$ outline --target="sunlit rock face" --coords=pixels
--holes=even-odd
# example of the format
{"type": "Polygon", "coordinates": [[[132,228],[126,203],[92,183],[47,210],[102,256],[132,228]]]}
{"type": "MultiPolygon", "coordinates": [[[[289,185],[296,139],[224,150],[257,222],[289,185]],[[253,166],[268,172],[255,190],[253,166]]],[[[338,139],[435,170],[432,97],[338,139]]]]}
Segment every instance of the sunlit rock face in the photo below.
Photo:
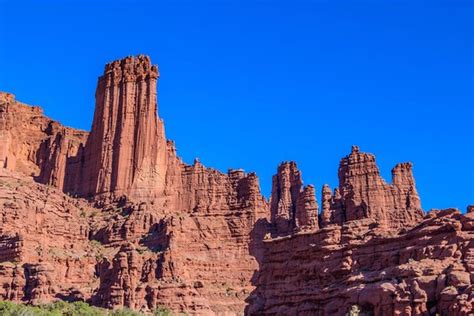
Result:
{"type": "Polygon", "coordinates": [[[90,133],[65,127],[45,116],[40,108],[18,102],[12,94],[0,93],[0,299],[36,303],[58,300],[83,301],[107,308],[128,307],[146,312],[165,305],[177,312],[202,315],[268,314],[277,315],[344,315],[352,310],[382,315],[421,315],[426,314],[467,315],[473,303],[472,287],[474,263],[472,206],[466,216],[455,210],[434,211],[423,215],[410,163],[399,164],[392,171],[392,184],[386,183],[381,177],[373,155],[362,152],[356,147],[340,162],[338,187],[333,190],[325,185],[318,205],[315,186],[303,184],[302,175],[295,162],[285,162],[277,167],[269,202],[262,196],[257,175],[238,169],[224,173],[204,166],[198,159],[190,166],[180,159],[172,141],[166,139],[163,121],[158,116],[157,87],[159,71],[145,55],[110,62],[98,80],[94,119],[90,133]]]}

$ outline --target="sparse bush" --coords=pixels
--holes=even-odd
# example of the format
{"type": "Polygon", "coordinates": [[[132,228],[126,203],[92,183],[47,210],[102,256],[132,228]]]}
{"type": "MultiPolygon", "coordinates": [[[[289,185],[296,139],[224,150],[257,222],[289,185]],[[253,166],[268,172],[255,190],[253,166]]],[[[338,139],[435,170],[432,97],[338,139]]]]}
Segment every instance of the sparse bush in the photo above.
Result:
{"type": "Polygon", "coordinates": [[[126,309],[116,310],[112,311],[111,315],[114,316],[140,316],[144,315],[140,313],[132,310],[130,309],[124,308],[126,309]]]}
{"type": "MultiPolygon", "coordinates": [[[[129,309],[116,310],[112,311],[91,306],[84,302],[78,302],[70,303],[63,301],[59,301],[54,303],[35,306],[14,303],[7,301],[0,301],[0,315],[5,316],[144,316],[140,313],[129,309]]],[[[155,314],[153,315],[172,315],[170,311],[169,313],[155,314]]]]}
{"type": "Polygon", "coordinates": [[[93,239],[91,240],[90,241],[91,245],[94,247],[98,247],[102,246],[101,242],[97,240],[93,239]]]}
{"type": "Polygon", "coordinates": [[[173,314],[170,310],[165,307],[161,306],[159,306],[153,311],[153,315],[156,316],[172,316],[173,314]]]}

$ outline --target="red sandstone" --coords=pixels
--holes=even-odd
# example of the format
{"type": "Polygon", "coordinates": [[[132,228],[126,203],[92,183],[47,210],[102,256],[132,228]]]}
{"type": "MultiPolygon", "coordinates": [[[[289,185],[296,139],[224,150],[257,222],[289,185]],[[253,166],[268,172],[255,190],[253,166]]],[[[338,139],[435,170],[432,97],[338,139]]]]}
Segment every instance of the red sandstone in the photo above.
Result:
{"type": "Polygon", "coordinates": [[[473,206],[465,216],[456,210],[432,211],[425,215],[422,210],[410,163],[398,164],[392,171],[392,183],[386,183],[381,177],[373,155],[361,152],[355,145],[339,166],[339,186],[333,192],[326,184],[322,189],[321,208],[317,202],[313,185],[303,186],[302,175],[294,162],[281,163],[273,180],[272,194],[269,203],[261,194],[257,175],[239,170],[230,170],[225,174],[204,166],[197,160],[191,165],[184,164],[177,155],[173,142],[166,140],[163,122],[158,116],[156,93],[159,70],[146,56],[130,57],[108,64],[97,85],[95,113],[91,133],[65,127],[43,115],[41,109],[20,103],[9,93],[0,93],[0,274],[1,299],[34,303],[58,300],[84,300],[96,305],[111,308],[124,306],[147,312],[160,305],[191,314],[225,314],[278,315],[354,315],[358,312],[379,315],[468,315],[473,310],[474,230],[473,206]]]}

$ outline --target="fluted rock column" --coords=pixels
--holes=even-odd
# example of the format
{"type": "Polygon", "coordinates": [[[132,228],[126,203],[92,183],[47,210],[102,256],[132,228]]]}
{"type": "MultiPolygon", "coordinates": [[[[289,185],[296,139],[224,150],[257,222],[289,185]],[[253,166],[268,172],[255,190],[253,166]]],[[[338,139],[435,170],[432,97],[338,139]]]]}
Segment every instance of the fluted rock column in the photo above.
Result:
{"type": "Polygon", "coordinates": [[[294,222],[294,218],[296,209],[296,203],[302,187],[301,174],[297,167],[295,162],[284,162],[278,167],[277,174],[273,176],[271,202],[271,221],[275,226],[278,233],[285,233],[289,232],[294,222]]]}
{"type": "Polygon", "coordinates": [[[68,147],[67,130],[59,127],[59,124],[52,124],[51,123],[48,129],[54,129],[53,125],[59,130],[54,133],[54,137],[49,138],[41,145],[40,150],[44,156],[41,162],[41,169],[40,174],[37,180],[42,183],[46,183],[53,186],[63,189],[64,187],[66,168],[66,164],[68,152],[68,147]]]}
{"type": "Polygon", "coordinates": [[[291,233],[295,229],[307,229],[318,228],[318,206],[315,195],[314,187],[311,185],[303,188],[303,183],[301,177],[301,173],[298,169],[295,162],[284,162],[278,168],[277,173],[273,178],[271,201],[270,212],[271,210],[271,221],[277,235],[283,235],[291,233]]]}
{"type": "Polygon", "coordinates": [[[9,105],[14,101],[13,95],[5,93],[0,93],[0,169],[7,169],[9,166],[9,155],[11,138],[10,133],[7,126],[9,105]]]}
{"type": "Polygon", "coordinates": [[[141,55],[137,57],[128,57],[106,65],[104,75],[99,78],[96,94],[96,108],[91,132],[84,150],[83,177],[79,182],[85,184],[79,189],[83,195],[92,196],[99,194],[109,194],[115,197],[126,195],[130,197],[144,197],[151,198],[163,193],[165,184],[167,148],[162,121],[158,117],[156,91],[159,74],[157,66],[151,64],[149,57],[141,55]]]}
{"type": "Polygon", "coordinates": [[[301,191],[298,197],[296,206],[295,219],[295,224],[296,228],[301,229],[318,229],[318,206],[315,194],[315,190],[313,185],[308,185],[301,191]]]}
{"type": "Polygon", "coordinates": [[[392,183],[399,191],[400,196],[399,200],[401,203],[400,208],[414,209],[421,210],[421,203],[415,185],[415,183],[412,171],[412,163],[407,162],[397,164],[392,170],[392,183]]]}
{"type": "Polygon", "coordinates": [[[322,200],[322,208],[321,217],[322,223],[320,223],[324,226],[331,224],[331,220],[332,218],[331,213],[332,213],[331,209],[332,195],[331,187],[330,189],[329,185],[325,184],[322,189],[322,194],[321,192],[322,200]]]}

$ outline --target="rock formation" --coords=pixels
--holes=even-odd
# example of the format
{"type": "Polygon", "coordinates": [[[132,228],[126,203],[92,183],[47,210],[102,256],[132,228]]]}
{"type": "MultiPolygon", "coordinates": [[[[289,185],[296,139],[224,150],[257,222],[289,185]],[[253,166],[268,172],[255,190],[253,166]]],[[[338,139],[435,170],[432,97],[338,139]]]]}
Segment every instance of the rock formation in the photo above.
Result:
{"type": "MultiPolygon", "coordinates": [[[[35,180],[49,186],[44,187],[25,182],[25,189],[48,191],[60,200],[67,197],[60,192],[89,199],[84,209],[96,209],[92,211],[75,211],[70,215],[70,207],[60,203],[58,212],[48,205],[44,211],[53,216],[56,212],[69,214],[71,222],[82,222],[84,245],[77,241],[78,250],[68,250],[69,246],[53,241],[56,236],[49,231],[31,234],[28,227],[39,227],[37,222],[24,226],[11,219],[21,237],[25,234],[59,248],[67,260],[60,263],[46,255],[42,261],[36,256],[23,254],[25,249],[34,249],[38,247],[25,241],[17,242],[11,231],[0,236],[0,254],[4,254],[6,262],[13,262],[6,280],[11,283],[17,267],[26,264],[31,265],[28,274],[20,268],[20,281],[28,285],[27,290],[15,294],[18,299],[35,302],[73,296],[106,307],[127,306],[132,308],[150,310],[163,304],[180,311],[207,313],[212,311],[216,313],[242,311],[245,297],[253,288],[251,284],[252,275],[257,268],[258,240],[262,240],[265,227],[259,230],[258,222],[268,215],[268,204],[261,194],[258,179],[254,173],[246,173],[242,170],[230,170],[226,174],[206,167],[197,160],[193,165],[187,165],[178,158],[173,142],[165,140],[163,123],[157,115],[156,84],[159,72],[146,56],[130,57],[108,64],[103,75],[99,79],[96,96],[96,110],[90,134],[66,128],[43,116],[39,108],[32,108],[17,102],[11,94],[2,94],[2,110],[0,136],[7,140],[0,148],[5,182],[15,181],[11,177],[32,175],[35,180]],[[85,273],[70,281],[80,285],[72,291],[56,286],[65,276],[61,274],[76,255],[80,258],[81,248],[87,248],[93,258],[78,262],[96,274],[85,273]],[[59,272],[51,271],[47,263],[58,267],[59,272]],[[81,282],[94,283],[93,287],[83,286],[81,282]],[[21,257],[13,258],[14,253],[21,257]]],[[[22,202],[18,212],[26,216],[29,206],[26,195],[17,198],[22,202]]],[[[6,203],[2,209],[7,215],[12,212],[6,203]]],[[[51,225],[64,225],[50,218],[51,225]]],[[[77,237],[70,236],[71,243],[77,237]]]]}
{"type": "Polygon", "coordinates": [[[270,206],[272,224],[274,225],[274,233],[277,235],[282,235],[290,233],[296,229],[318,229],[318,206],[315,195],[314,186],[303,187],[303,183],[301,177],[301,173],[297,168],[296,163],[292,162],[284,162],[278,168],[277,173],[273,178],[272,192],[270,206]]]}
{"type": "Polygon", "coordinates": [[[315,190],[313,185],[307,185],[299,194],[296,202],[295,219],[295,226],[299,229],[318,229],[318,206],[315,195],[315,190]]]}
{"type": "Polygon", "coordinates": [[[39,182],[51,184],[62,189],[66,170],[66,157],[76,155],[81,144],[85,142],[88,133],[61,126],[59,123],[44,116],[40,107],[32,107],[16,101],[14,95],[7,93],[0,92],[0,167],[7,170],[15,171],[28,176],[35,176],[39,182]]]}
{"type": "Polygon", "coordinates": [[[351,310],[358,310],[363,315],[472,315],[474,308],[474,213],[463,215],[458,210],[446,210],[429,212],[418,226],[405,232],[388,236],[372,226],[377,222],[371,218],[346,222],[342,226],[332,225],[314,232],[294,234],[285,238],[269,239],[265,241],[265,249],[257,280],[257,288],[248,299],[247,315],[350,315],[351,310]]]}
{"type": "Polygon", "coordinates": [[[336,197],[334,211],[336,219],[346,221],[368,218],[375,218],[379,224],[392,228],[399,228],[414,225],[424,217],[412,173],[412,165],[408,163],[397,164],[392,171],[392,184],[387,184],[381,177],[373,155],[360,152],[358,146],[353,146],[351,154],[341,160],[339,171],[339,190],[340,198],[336,197]]]}
{"type": "MultiPolygon", "coordinates": [[[[423,217],[420,200],[417,193],[413,176],[411,163],[399,163],[392,169],[392,184],[387,184],[382,178],[376,164],[374,155],[360,152],[358,146],[353,146],[350,154],[342,159],[339,168],[339,187],[332,193],[328,185],[324,185],[322,189],[322,202],[321,223],[324,227],[333,224],[340,225],[348,221],[370,218],[375,219],[377,224],[389,230],[410,227],[418,223],[423,217]]],[[[271,221],[277,235],[291,234],[294,230],[302,227],[318,229],[318,209],[313,186],[303,187],[301,173],[294,162],[284,162],[278,168],[277,173],[273,178],[273,183],[271,201],[271,221]]]]}
{"type": "Polygon", "coordinates": [[[339,171],[339,187],[332,192],[328,185],[323,185],[320,230],[316,224],[308,231],[298,229],[299,223],[305,223],[298,214],[317,214],[317,205],[314,199],[314,188],[302,190],[301,174],[294,163],[283,163],[274,177],[272,196],[272,220],[273,238],[267,237],[264,242],[262,257],[256,283],[257,288],[248,298],[247,315],[436,315],[470,315],[474,308],[474,265],[474,212],[463,216],[458,210],[433,211],[424,216],[416,189],[410,162],[397,164],[392,171],[392,184],[387,184],[381,177],[373,155],[361,152],[355,145],[350,154],[341,160],[339,171]],[[303,209],[297,201],[297,195],[299,200],[311,200],[303,209]]]}
{"type": "Polygon", "coordinates": [[[85,145],[83,156],[80,163],[80,176],[73,187],[65,189],[76,192],[84,196],[94,196],[100,194],[109,194],[115,197],[127,196],[131,198],[149,199],[162,194],[165,186],[167,147],[164,131],[163,122],[157,117],[157,104],[156,91],[159,74],[157,66],[151,64],[150,59],[144,55],[136,58],[129,57],[106,65],[104,74],[99,79],[96,92],[96,106],[91,133],[85,145]]]}
{"type": "Polygon", "coordinates": [[[381,178],[373,155],[360,152],[356,146],[340,163],[338,187],[332,191],[326,184],[322,189],[320,213],[313,185],[303,186],[301,173],[294,162],[281,163],[274,178],[270,202],[262,196],[257,175],[238,169],[224,173],[204,166],[198,159],[190,166],[180,159],[172,141],[166,139],[163,122],[158,115],[157,91],[158,69],[147,56],[130,57],[107,64],[97,84],[95,115],[90,133],[65,127],[43,115],[41,109],[18,102],[12,94],[0,92],[0,299],[36,303],[56,300],[83,301],[107,308],[127,307],[148,312],[161,305],[190,314],[242,314],[247,304],[246,314],[273,314],[344,315],[351,312],[372,313],[376,315],[440,313],[444,315],[466,315],[473,304],[472,288],[474,263],[472,206],[468,207],[469,214],[463,215],[454,210],[433,211],[424,216],[416,189],[410,162],[399,164],[392,170],[392,183],[388,184],[381,178]]]}

